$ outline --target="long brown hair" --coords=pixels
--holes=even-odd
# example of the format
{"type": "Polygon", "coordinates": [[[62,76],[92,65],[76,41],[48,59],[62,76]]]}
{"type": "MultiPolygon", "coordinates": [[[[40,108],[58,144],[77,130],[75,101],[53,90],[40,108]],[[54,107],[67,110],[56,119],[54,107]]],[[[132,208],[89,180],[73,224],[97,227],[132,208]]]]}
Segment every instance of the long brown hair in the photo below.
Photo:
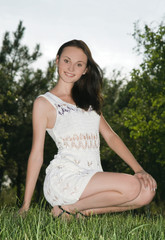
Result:
{"type": "Polygon", "coordinates": [[[58,55],[59,59],[64,49],[65,48],[70,46],[79,48],[83,50],[87,57],[87,70],[86,74],[81,76],[81,77],[78,81],[74,83],[71,94],[73,99],[77,106],[85,110],[88,110],[90,106],[99,114],[101,113],[101,104],[102,100],[101,93],[102,82],[103,74],[101,69],[92,57],[91,51],[90,50],[86,43],[81,40],[72,40],[63,44],[59,49],[57,53],[57,57],[58,55]]]}

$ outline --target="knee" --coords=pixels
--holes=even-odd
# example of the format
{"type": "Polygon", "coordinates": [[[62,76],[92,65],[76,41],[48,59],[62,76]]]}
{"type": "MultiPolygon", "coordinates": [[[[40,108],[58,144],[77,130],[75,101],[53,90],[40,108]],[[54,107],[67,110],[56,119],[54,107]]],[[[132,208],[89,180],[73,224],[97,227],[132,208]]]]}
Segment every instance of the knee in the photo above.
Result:
{"type": "Polygon", "coordinates": [[[134,176],[132,176],[130,175],[127,180],[128,180],[127,189],[127,197],[128,199],[126,200],[131,201],[137,198],[139,195],[141,191],[141,184],[139,180],[134,176]]]}
{"type": "Polygon", "coordinates": [[[153,192],[149,190],[149,193],[145,195],[145,196],[142,201],[142,206],[148,205],[153,199],[155,195],[155,192],[153,192]]]}
{"type": "Polygon", "coordinates": [[[145,188],[143,187],[141,191],[140,197],[139,200],[139,205],[142,206],[148,205],[153,199],[156,193],[156,192],[152,190],[149,188],[145,188]]]}

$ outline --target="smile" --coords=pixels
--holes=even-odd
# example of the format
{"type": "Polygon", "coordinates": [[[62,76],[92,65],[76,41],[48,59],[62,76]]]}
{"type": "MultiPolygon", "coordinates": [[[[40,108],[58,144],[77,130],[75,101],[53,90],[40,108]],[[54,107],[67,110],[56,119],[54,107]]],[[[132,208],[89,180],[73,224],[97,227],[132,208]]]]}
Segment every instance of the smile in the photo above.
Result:
{"type": "Polygon", "coordinates": [[[65,71],[65,75],[68,77],[74,77],[76,75],[66,72],[65,71]]]}

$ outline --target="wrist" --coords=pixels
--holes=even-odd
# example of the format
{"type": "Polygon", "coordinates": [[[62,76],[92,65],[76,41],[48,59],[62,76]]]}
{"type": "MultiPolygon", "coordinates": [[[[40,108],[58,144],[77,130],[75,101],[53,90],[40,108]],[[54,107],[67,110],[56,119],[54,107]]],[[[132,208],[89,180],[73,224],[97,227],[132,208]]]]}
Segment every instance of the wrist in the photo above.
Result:
{"type": "Polygon", "coordinates": [[[30,203],[23,202],[22,208],[26,210],[28,210],[30,206],[30,203]]]}
{"type": "Polygon", "coordinates": [[[145,170],[141,167],[139,168],[134,170],[135,174],[138,173],[145,172],[145,170]]]}

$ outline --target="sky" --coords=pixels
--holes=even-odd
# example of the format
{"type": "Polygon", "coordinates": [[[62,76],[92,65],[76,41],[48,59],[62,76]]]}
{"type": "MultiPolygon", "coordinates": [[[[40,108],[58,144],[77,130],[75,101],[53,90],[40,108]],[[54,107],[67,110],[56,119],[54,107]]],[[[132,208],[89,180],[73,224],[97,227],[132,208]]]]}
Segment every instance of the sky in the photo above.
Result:
{"type": "Polygon", "coordinates": [[[158,25],[165,17],[165,0],[81,0],[0,0],[0,46],[4,35],[5,31],[14,32],[16,29],[20,20],[22,20],[25,27],[26,28],[23,43],[27,45],[31,51],[34,49],[35,45],[39,43],[41,47],[42,57],[37,62],[35,66],[45,71],[48,61],[54,59],[59,48],[64,42],[74,39],[80,39],[86,42],[90,49],[95,60],[100,66],[101,68],[105,68],[107,76],[111,73],[113,69],[121,70],[124,75],[130,72],[133,67],[137,68],[142,60],[133,49],[136,45],[136,41],[133,39],[132,34],[134,31],[134,23],[140,20],[140,25],[148,24],[158,25]]]}

